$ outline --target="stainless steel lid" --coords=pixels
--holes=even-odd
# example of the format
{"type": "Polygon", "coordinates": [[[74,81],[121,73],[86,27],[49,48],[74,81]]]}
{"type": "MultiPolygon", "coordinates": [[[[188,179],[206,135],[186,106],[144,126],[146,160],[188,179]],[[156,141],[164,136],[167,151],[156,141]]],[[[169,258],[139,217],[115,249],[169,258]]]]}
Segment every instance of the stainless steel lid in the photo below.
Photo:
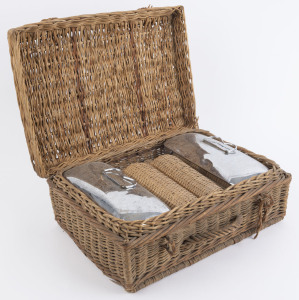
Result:
{"type": "Polygon", "coordinates": [[[127,221],[144,220],[151,217],[156,216],[169,210],[168,206],[139,184],[133,179],[124,175],[120,169],[113,168],[108,164],[101,162],[90,162],[72,168],[64,172],[64,176],[75,186],[81,190],[93,200],[97,204],[116,217],[127,221]]]}
{"type": "Polygon", "coordinates": [[[188,133],[176,136],[167,140],[164,144],[166,148],[181,156],[210,173],[231,184],[235,184],[251,177],[268,171],[268,168],[253,158],[238,150],[236,146],[229,143],[224,143],[221,139],[214,137],[210,137],[197,133],[188,133]]]}

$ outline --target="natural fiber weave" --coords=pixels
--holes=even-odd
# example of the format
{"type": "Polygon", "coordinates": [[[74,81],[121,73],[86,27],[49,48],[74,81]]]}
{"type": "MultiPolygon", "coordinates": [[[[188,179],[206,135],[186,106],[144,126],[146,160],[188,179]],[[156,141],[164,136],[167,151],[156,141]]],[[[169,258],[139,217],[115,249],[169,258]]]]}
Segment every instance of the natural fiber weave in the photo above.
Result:
{"type": "MultiPolygon", "coordinates": [[[[134,292],[147,285],[158,280],[227,246],[239,241],[255,232],[260,223],[260,213],[265,193],[271,193],[274,200],[273,204],[262,220],[262,228],[280,220],[285,214],[289,183],[291,178],[288,174],[286,177],[278,170],[273,178],[270,171],[262,184],[261,177],[257,180],[250,180],[247,188],[247,180],[236,187],[205,197],[198,198],[196,203],[200,202],[206,208],[202,210],[194,207],[192,203],[184,207],[176,207],[169,212],[145,221],[127,222],[116,219],[103,223],[97,221],[88,213],[84,212],[87,199],[79,193],[71,193],[72,187],[68,186],[66,193],[62,191],[63,185],[58,176],[49,181],[51,189],[51,197],[57,221],[70,235],[89,258],[93,260],[103,272],[125,287],[127,291],[134,292]],[[127,227],[129,236],[121,238],[119,234],[113,234],[112,230],[119,233],[127,227]],[[77,205],[74,199],[80,200],[77,205]],[[275,178],[280,172],[281,176],[275,178]],[[254,188],[254,181],[257,185],[254,188]]],[[[126,164],[130,164],[129,158],[126,164]]]]}
{"type": "Polygon", "coordinates": [[[188,203],[192,201],[196,201],[197,197],[184,188],[180,185],[164,174],[151,165],[146,163],[135,163],[130,165],[124,169],[124,173],[130,177],[135,179],[136,181],[162,200],[171,208],[181,206],[188,203]]]}
{"type": "Polygon", "coordinates": [[[107,14],[88,15],[71,18],[45,20],[39,23],[12,29],[8,32],[11,59],[19,105],[32,162],[35,170],[41,177],[47,177],[52,173],[53,167],[91,153],[99,153],[104,149],[109,148],[178,127],[192,127],[195,120],[195,106],[183,8],[179,7],[157,8],[107,14]]]}
{"type": "MultiPolygon", "coordinates": [[[[263,192],[270,190],[277,185],[284,184],[288,186],[291,179],[291,175],[284,171],[274,162],[261,155],[255,154],[238,145],[238,150],[242,151],[265,164],[269,168],[268,172],[254,177],[227,188],[225,190],[197,198],[196,202],[191,202],[187,205],[177,208],[153,218],[148,219],[146,222],[142,221],[127,222],[114,217],[107,213],[67,181],[63,176],[63,172],[71,167],[85,162],[100,159],[95,155],[90,155],[80,160],[79,159],[69,166],[62,169],[54,176],[50,180],[58,189],[63,191],[85,211],[97,221],[116,234],[121,236],[125,239],[140,237],[144,234],[148,234],[157,235],[158,230],[163,236],[165,226],[180,222],[180,225],[176,224],[177,229],[182,227],[186,222],[204,217],[210,214],[219,213],[224,209],[236,202],[245,200],[256,196],[263,192]],[[179,221],[185,219],[184,223],[179,221]]],[[[115,147],[112,152],[107,149],[101,156],[101,160],[114,166],[124,169],[133,162],[150,161],[164,152],[162,145],[164,140],[182,132],[197,132],[211,136],[212,134],[206,131],[194,129],[188,129],[184,130],[174,130],[160,136],[158,135],[152,138],[148,137],[147,138],[131,144],[115,147]]],[[[288,198],[284,190],[283,199],[288,198]]]]}
{"type": "MultiPolygon", "coordinates": [[[[61,19],[51,19],[13,29],[8,32],[11,60],[20,111],[32,163],[39,176],[48,178],[51,198],[56,220],[88,257],[107,275],[130,292],[134,292],[168,275],[281,220],[286,213],[287,199],[291,175],[282,170],[274,161],[238,146],[238,149],[258,160],[268,167],[270,171],[221,190],[216,190],[199,198],[181,187],[174,190],[178,197],[183,189],[186,196],[179,199],[185,204],[174,206],[170,211],[149,219],[140,221],[125,221],[114,217],[97,205],[88,197],[64,178],[63,172],[72,167],[89,161],[100,160],[123,169],[134,163],[142,163],[148,166],[157,157],[165,154],[163,143],[166,139],[187,132],[198,132],[211,136],[209,132],[197,129],[195,114],[195,104],[183,6],[174,7],[142,9],[135,11],[80,16],[61,19]]],[[[160,171],[166,181],[175,182],[160,171]]],[[[172,201],[177,201],[176,196],[171,196],[172,201]]]]}
{"type": "Polygon", "coordinates": [[[152,165],[156,168],[162,172],[167,176],[198,197],[206,195],[213,192],[221,191],[222,189],[216,184],[211,180],[204,176],[184,162],[175,156],[166,154],[158,157],[152,161],[152,165]]]}

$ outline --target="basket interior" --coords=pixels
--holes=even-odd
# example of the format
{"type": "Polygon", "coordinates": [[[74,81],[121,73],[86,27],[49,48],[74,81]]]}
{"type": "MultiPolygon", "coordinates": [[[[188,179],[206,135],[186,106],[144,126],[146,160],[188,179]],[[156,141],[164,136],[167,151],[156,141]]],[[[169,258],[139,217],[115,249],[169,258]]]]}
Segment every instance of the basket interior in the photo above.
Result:
{"type": "MultiPolygon", "coordinates": [[[[166,154],[172,154],[167,151],[162,143],[158,143],[152,147],[152,148],[135,152],[131,154],[126,154],[122,156],[113,157],[108,159],[102,159],[101,161],[107,163],[116,168],[123,169],[134,163],[145,162],[149,163],[159,156],[166,154]]],[[[230,184],[218,178],[212,174],[190,162],[191,161],[183,160],[181,156],[180,159],[206,177],[210,179],[223,189],[228,188],[230,184]]]]}

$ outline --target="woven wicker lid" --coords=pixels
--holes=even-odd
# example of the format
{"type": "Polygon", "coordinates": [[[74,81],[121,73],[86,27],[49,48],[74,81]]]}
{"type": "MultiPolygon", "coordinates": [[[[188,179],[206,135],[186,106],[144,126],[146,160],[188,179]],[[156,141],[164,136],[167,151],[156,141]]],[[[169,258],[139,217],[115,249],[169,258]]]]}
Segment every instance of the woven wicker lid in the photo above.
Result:
{"type": "Polygon", "coordinates": [[[9,30],[8,35],[11,59],[18,101],[32,163],[37,174],[42,177],[50,176],[54,167],[66,163],[72,159],[99,152],[103,149],[132,141],[150,135],[180,127],[190,127],[194,125],[195,115],[195,105],[183,6],[173,7],[141,9],[133,11],[88,15],[59,19],[55,18],[9,30]]]}

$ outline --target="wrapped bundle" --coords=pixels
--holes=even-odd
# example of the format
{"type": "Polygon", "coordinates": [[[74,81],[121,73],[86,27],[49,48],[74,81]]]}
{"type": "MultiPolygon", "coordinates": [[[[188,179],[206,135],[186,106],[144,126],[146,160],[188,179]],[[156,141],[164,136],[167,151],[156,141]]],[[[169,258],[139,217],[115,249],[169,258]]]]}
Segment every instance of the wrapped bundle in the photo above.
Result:
{"type": "Polygon", "coordinates": [[[203,175],[175,156],[165,154],[167,155],[162,155],[156,158],[152,163],[153,166],[175,181],[182,186],[197,196],[200,197],[216,191],[224,190],[211,180],[203,175]]]}
{"type": "Polygon", "coordinates": [[[197,199],[195,195],[184,188],[176,182],[161,172],[153,166],[147,163],[133,163],[127,167],[124,171],[125,174],[133,178],[140,184],[150,191],[155,195],[166,203],[169,207],[173,208],[177,206],[186,204],[197,199]]]}

